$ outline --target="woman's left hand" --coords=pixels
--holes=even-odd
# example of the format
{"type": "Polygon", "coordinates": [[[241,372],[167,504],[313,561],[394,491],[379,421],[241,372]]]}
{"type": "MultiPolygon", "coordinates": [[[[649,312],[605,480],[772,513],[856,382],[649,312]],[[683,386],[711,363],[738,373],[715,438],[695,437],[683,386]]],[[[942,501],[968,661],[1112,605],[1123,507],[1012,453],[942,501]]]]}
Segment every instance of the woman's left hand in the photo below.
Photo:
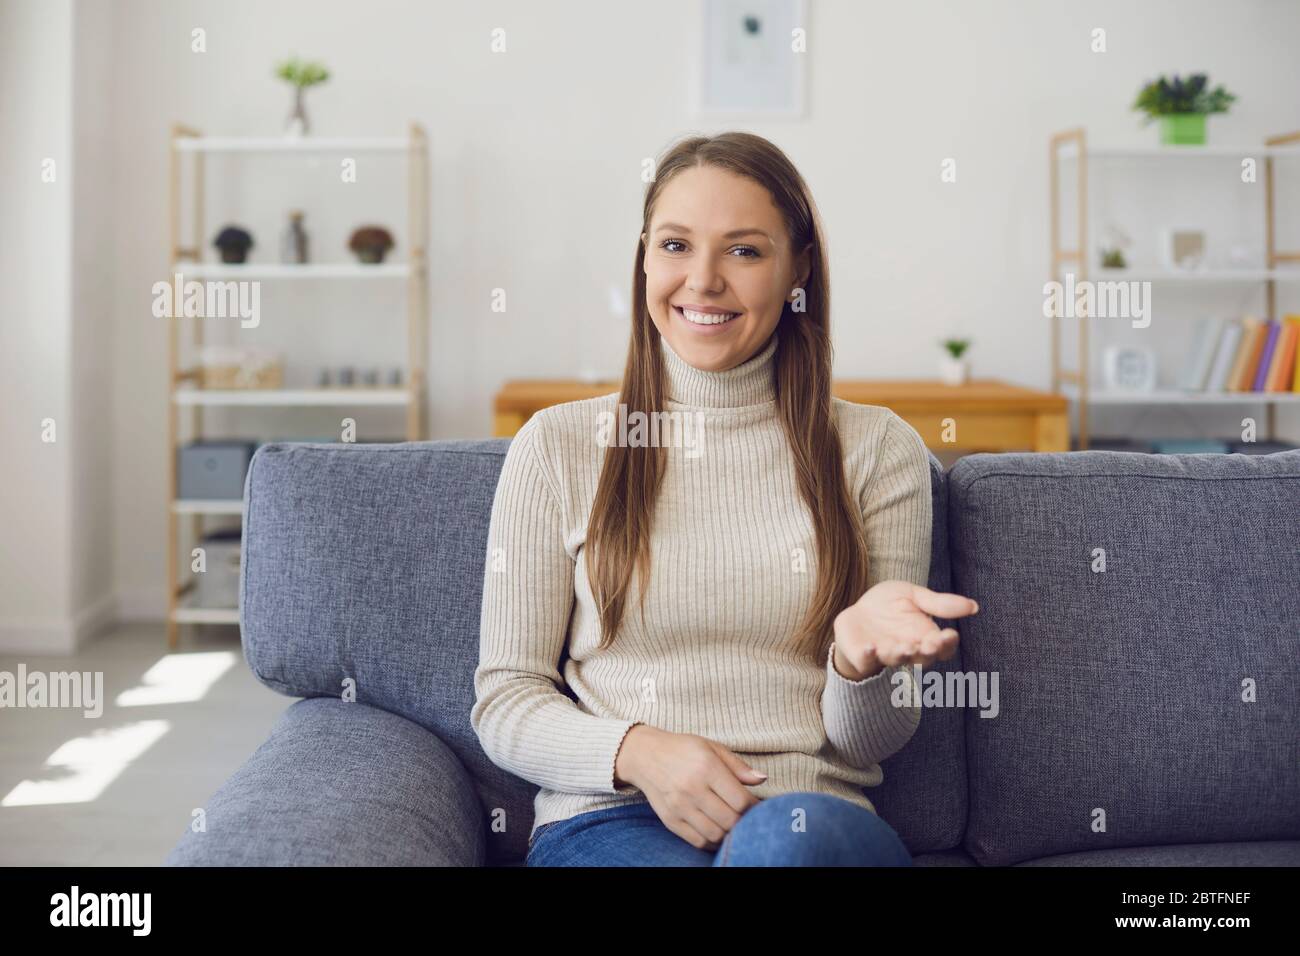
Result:
{"type": "Polygon", "coordinates": [[[954,620],[976,613],[979,607],[974,600],[957,594],[939,592],[902,580],[890,580],[875,584],[854,604],[840,612],[834,620],[835,669],[849,680],[862,680],[889,666],[919,664],[924,668],[936,660],[949,660],[957,650],[958,632],[952,628],[940,629],[930,615],[954,620]]]}

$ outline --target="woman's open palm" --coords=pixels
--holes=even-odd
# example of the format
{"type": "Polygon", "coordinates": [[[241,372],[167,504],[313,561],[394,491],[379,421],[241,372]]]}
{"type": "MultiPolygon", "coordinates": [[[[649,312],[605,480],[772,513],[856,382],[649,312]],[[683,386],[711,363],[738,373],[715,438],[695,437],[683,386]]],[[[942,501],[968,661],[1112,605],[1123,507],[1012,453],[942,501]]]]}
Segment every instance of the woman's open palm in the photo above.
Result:
{"type": "Polygon", "coordinates": [[[976,613],[979,605],[971,599],[954,593],[937,592],[904,580],[882,581],[872,587],[854,604],[842,611],[833,622],[837,660],[844,660],[858,675],[871,676],[882,667],[916,664],[926,667],[936,660],[949,660],[955,652],[959,633],[953,628],[940,629],[931,616],[955,619],[976,613]]]}

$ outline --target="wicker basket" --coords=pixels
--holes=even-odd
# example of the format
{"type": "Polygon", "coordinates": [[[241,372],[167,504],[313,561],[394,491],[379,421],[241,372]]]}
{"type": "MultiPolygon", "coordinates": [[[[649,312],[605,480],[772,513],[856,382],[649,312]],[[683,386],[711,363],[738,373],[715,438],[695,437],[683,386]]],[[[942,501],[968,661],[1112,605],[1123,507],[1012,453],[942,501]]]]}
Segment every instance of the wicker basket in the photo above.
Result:
{"type": "Polygon", "coordinates": [[[201,388],[230,390],[243,389],[277,389],[283,386],[283,362],[279,357],[257,352],[232,353],[228,350],[214,349],[207,352],[199,367],[201,388]]]}

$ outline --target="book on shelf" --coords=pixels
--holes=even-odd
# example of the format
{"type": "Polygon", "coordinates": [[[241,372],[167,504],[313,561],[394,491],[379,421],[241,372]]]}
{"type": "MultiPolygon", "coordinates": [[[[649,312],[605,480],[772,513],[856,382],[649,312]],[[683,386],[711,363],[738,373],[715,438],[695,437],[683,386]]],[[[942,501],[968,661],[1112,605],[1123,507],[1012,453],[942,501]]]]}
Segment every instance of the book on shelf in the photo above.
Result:
{"type": "Polygon", "coordinates": [[[1266,320],[1252,314],[1224,320],[1206,319],[1199,322],[1191,337],[1187,357],[1178,379],[1179,389],[1195,392],[1300,392],[1300,314],[1291,314],[1280,319],[1266,320]]]}

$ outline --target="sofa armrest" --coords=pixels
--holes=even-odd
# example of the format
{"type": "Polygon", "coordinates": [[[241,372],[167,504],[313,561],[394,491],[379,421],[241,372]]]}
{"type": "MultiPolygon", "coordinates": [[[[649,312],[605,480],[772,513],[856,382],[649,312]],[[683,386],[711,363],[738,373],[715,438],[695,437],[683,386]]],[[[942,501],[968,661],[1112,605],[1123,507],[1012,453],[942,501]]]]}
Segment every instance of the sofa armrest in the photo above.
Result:
{"type": "Polygon", "coordinates": [[[283,866],[287,865],[428,866],[480,866],[485,862],[484,816],[474,785],[462,763],[440,739],[415,723],[368,705],[331,698],[307,698],[289,706],[265,743],[207,801],[201,821],[189,821],[183,836],[163,863],[169,866],[283,866]]]}

